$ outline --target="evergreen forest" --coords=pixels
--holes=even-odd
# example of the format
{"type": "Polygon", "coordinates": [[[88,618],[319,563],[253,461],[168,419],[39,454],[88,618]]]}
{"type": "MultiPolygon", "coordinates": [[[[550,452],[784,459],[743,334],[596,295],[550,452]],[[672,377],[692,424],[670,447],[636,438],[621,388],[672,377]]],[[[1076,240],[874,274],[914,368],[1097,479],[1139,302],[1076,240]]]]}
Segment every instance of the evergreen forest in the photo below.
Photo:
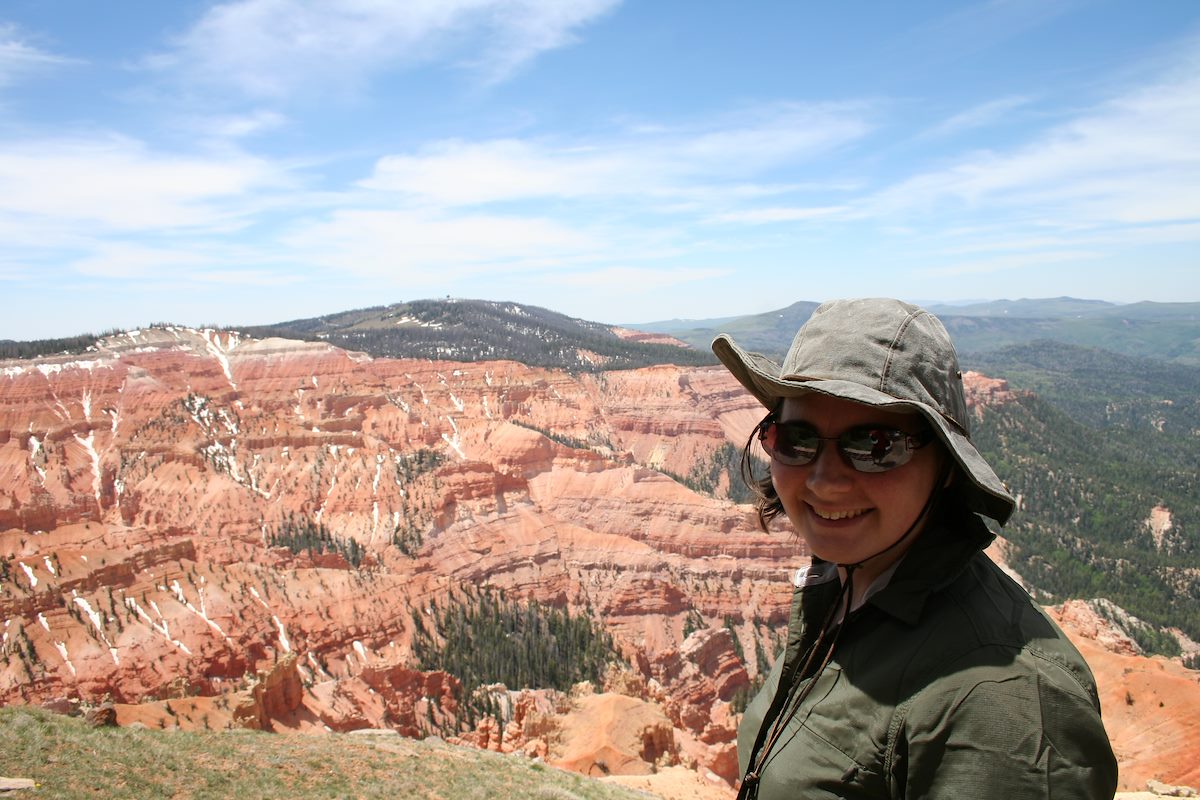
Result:
{"type": "MultiPolygon", "coordinates": [[[[1012,402],[987,409],[973,424],[976,444],[1019,500],[1021,505],[1002,533],[1016,548],[1009,558],[1011,566],[1050,600],[1107,598],[1153,627],[1177,627],[1193,639],[1200,639],[1200,492],[1200,369],[1042,341],[1034,345],[1002,350],[982,360],[987,374],[1007,378],[1014,389],[1031,389],[1012,402]],[[1153,531],[1148,518],[1156,506],[1170,513],[1168,529],[1153,531]]],[[[1177,654],[1177,640],[1140,627],[1130,632],[1147,651],[1177,654]]]]}
{"type": "Polygon", "coordinates": [[[503,592],[487,587],[480,589],[468,586],[446,598],[440,605],[432,602],[427,610],[412,610],[414,630],[413,651],[420,670],[443,670],[461,680],[460,706],[464,711],[459,723],[473,726],[482,716],[497,715],[489,695],[478,688],[499,682],[509,689],[548,688],[566,691],[581,680],[599,682],[608,664],[622,661],[611,639],[587,609],[581,613],[542,604],[535,600],[524,602],[507,599],[503,592]]]}
{"type": "Polygon", "coordinates": [[[365,554],[364,548],[352,537],[339,537],[332,534],[323,522],[315,523],[307,517],[297,517],[290,513],[284,519],[267,537],[267,542],[270,547],[284,547],[296,554],[307,551],[315,555],[329,552],[341,555],[351,567],[357,568],[362,565],[365,554]]]}

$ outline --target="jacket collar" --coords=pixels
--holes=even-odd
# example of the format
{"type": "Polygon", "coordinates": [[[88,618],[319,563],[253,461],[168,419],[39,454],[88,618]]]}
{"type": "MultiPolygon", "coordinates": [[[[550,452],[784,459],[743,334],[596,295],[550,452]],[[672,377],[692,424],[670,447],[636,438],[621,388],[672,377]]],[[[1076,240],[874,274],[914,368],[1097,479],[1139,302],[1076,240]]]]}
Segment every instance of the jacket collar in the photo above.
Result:
{"type": "Polygon", "coordinates": [[[958,578],[973,557],[988,546],[995,537],[977,515],[969,512],[951,513],[943,514],[923,531],[907,552],[888,585],[868,599],[867,603],[911,626],[918,623],[928,597],[947,586],[958,578]]]}

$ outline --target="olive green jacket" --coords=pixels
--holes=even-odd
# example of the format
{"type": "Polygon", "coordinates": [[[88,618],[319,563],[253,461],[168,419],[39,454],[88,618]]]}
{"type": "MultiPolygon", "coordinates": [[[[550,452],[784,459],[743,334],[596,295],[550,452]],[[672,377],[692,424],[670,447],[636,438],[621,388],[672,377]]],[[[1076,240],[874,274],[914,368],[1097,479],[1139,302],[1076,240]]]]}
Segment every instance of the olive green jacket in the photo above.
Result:
{"type": "MultiPolygon", "coordinates": [[[[955,514],[955,525],[932,525],[912,546],[888,584],[851,615],[837,641],[832,659],[778,740],[761,772],[759,800],[810,798],[890,798],[963,800],[1112,799],[1116,787],[1117,765],[1101,720],[1094,680],[1086,662],[1053,621],[982,552],[993,537],[975,514],[955,514]]],[[[793,676],[841,588],[835,565],[816,561],[795,591],[787,646],[739,727],[739,759],[743,775],[762,722],[786,672],[788,679],[811,680],[812,676],[793,676]]]]}

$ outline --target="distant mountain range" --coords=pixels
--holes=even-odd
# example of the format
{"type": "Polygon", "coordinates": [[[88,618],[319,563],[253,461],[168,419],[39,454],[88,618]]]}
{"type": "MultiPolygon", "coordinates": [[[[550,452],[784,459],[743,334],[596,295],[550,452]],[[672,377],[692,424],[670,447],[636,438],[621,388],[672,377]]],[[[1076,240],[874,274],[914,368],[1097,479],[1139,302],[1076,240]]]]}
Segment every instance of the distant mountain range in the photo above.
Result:
{"type": "MultiPolygon", "coordinates": [[[[1001,300],[960,306],[942,305],[928,307],[946,324],[964,361],[970,363],[972,355],[1046,339],[1131,356],[1153,358],[1175,363],[1200,366],[1200,303],[1164,303],[1142,302],[1124,305],[1063,297],[1050,299],[1001,300]]],[[[796,330],[807,320],[818,303],[802,301],[777,310],[754,315],[706,320],[671,320],[631,326],[642,330],[666,333],[705,351],[716,333],[729,332],[742,346],[781,360],[796,330]]]]}
{"type": "MultiPolygon", "coordinates": [[[[246,335],[320,341],[379,357],[440,359],[462,361],[515,360],[529,365],[578,371],[633,368],[666,362],[686,366],[716,363],[708,347],[717,333],[729,333],[743,346],[781,361],[795,333],[819,303],[804,300],[761,314],[705,319],[658,321],[622,327],[581,319],[527,304],[465,299],[413,301],[238,329],[246,335]],[[627,329],[673,337],[689,348],[638,340],[627,329]]],[[[930,305],[951,333],[964,363],[969,367],[984,353],[1045,340],[1185,365],[1200,366],[1200,303],[1138,303],[1118,305],[1101,301],[1065,298],[1001,300],[963,305],[930,305]]],[[[25,358],[68,352],[81,352],[96,344],[98,336],[84,336],[23,342],[0,340],[0,358],[25,358]]]]}

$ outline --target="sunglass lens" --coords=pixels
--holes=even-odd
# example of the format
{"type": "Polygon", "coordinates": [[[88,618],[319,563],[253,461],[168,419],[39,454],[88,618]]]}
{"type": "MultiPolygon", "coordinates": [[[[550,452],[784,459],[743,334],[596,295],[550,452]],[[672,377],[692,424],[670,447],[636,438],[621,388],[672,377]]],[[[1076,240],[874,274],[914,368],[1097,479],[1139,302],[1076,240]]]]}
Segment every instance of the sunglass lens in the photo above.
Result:
{"type": "Polygon", "coordinates": [[[906,433],[895,429],[874,427],[865,427],[851,430],[839,437],[838,443],[841,450],[849,458],[856,469],[865,472],[880,472],[889,470],[907,463],[911,458],[913,451],[909,448],[906,433]]]}
{"type": "Polygon", "coordinates": [[[777,460],[784,464],[798,466],[810,463],[816,456],[820,443],[815,429],[808,425],[773,423],[764,430],[762,440],[764,449],[777,460]]]}

